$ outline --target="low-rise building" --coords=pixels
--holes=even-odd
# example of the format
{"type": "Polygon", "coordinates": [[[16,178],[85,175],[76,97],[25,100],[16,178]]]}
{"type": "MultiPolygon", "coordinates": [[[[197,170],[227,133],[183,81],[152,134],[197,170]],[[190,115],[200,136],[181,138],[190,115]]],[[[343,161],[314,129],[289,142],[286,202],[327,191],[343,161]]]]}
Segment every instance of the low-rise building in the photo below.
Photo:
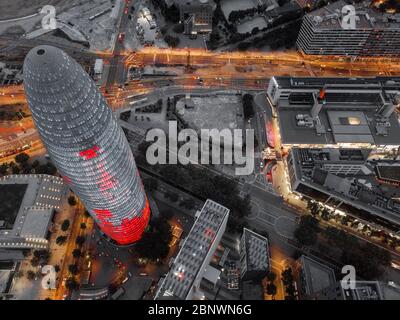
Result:
{"type": "Polygon", "coordinates": [[[377,281],[356,281],[351,284],[354,286],[353,288],[345,289],[342,288],[343,299],[346,300],[384,300],[383,294],[382,292],[380,283],[377,281]]]}
{"type": "Polygon", "coordinates": [[[297,260],[293,273],[293,274],[297,284],[298,292],[300,296],[300,299],[307,300],[307,299],[320,300],[326,300],[326,290],[335,287],[337,283],[336,282],[335,274],[333,269],[307,256],[303,255],[297,260]]]}
{"type": "Polygon", "coordinates": [[[22,249],[29,248],[43,249],[48,247],[48,236],[49,230],[55,209],[59,209],[64,184],[62,179],[58,177],[47,175],[21,174],[23,175],[10,175],[0,178],[0,193],[2,196],[2,205],[0,209],[0,249],[22,249]]]}
{"type": "Polygon", "coordinates": [[[168,2],[172,2],[179,8],[180,14],[180,20],[184,25],[184,30],[185,34],[191,35],[204,34],[208,34],[212,32],[212,21],[214,12],[216,5],[213,0],[174,0],[168,2]]]}

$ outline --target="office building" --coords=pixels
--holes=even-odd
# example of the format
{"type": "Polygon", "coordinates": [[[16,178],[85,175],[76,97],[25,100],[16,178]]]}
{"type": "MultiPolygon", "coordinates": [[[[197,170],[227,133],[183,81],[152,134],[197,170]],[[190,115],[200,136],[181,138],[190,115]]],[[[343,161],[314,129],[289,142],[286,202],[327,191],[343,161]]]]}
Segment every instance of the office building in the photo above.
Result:
{"type": "Polygon", "coordinates": [[[398,149],[399,145],[400,126],[394,110],[400,105],[400,78],[307,78],[273,77],[270,82],[267,90],[268,102],[279,123],[279,132],[283,148],[289,148],[293,146],[304,147],[336,147],[373,148],[380,150],[398,149]]]}
{"type": "Polygon", "coordinates": [[[78,63],[61,50],[50,46],[38,46],[30,51],[26,57],[23,68],[25,92],[35,125],[52,161],[68,185],[81,200],[86,208],[105,234],[119,245],[127,245],[139,240],[148,223],[150,215],[149,204],[129,145],[111,110],[93,81],[78,63]]]}
{"type": "Polygon", "coordinates": [[[177,256],[173,259],[170,270],[159,286],[155,299],[179,299],[183,300],[202,299],[206,298],[200,288],[200,284],[222,237],[225,231],[229,213],[229,209],[213,201],[208,199],[201,210],[196,215],[196,220],[184,241],[182,246],[177,256]]]}
{"type": "Polygon", "coordinates": [[[338,1],[311,12],[304,16],[302,24],[296,44],[298,49],[303,53],[309,55],[329,55],[352,56],[396,56],[400,55],[400,14],[381,12],[371,7],[371,1],[366,0],[356,4],[344,1],[338,1]],[[354,6],[353,16],[349,16],[349,11],[343,8],[349,4],[354,6]],[[352,26],[352,20],[354,17],[354,23],[352,26]]]}
{"type": "Polygon", "coordinates": [[[397,233],[400,229],[400,204],[399,199],[400,193],[396,184],[381,183],[377,175],[377,167],[382,169],[381,160],[367,160],[369,150],[351,149],[310,149],[292,148],[288,154],[287,161],[288,173],[292,191],[302,196],[325,204],[339,211],[376,226],[380,229],[385,228],[390,232],[397,233]]]}
{"type": "MultiPolygon", "coordinates": [[[[54,210],[60,209],[60,202],[64,188],[64,184],[62,179],[58,177],[47,175],[22,174],[20,175],[10,175],[0,178],[0,193],[2,198],[2,205],[0,209],[0,249],[5,249],[10,250],[9,254],[11,259],[13,249],[47,249],[48,245],[49,231],[52,226],[52,219],[54,214],[54,210]]],[[[1,253],[0,260],[6,257],[1,253]]]]}
{"type": "Polygon", "coordinates": [[[241,280],[247,280],[260,281],[266,276],[268,272],[270,267],[269,250],[268,239],[253,231],[244,227],[240,243],[240,262],[241,280]]]}
{"type": "Polygon", "coordinates": [[[327,299],[326,291],[337,286],[334,270],[326,265],[307,256],[302,255],[296,262],[293,274],[297,284],[298,293],[301,300],[323,300],[327,299]]]}

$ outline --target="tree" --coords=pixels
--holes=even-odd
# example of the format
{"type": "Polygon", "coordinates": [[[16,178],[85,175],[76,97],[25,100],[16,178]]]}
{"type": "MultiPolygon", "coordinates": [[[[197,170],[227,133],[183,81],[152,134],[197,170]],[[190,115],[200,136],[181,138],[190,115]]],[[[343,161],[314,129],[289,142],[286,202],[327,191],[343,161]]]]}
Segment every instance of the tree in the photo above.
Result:
{"type": "Polygon", "coordinates": [[[86,238],[83,236],[78,236],[76,239],[76,244],[80,246],[83,245],[84,241],[85,243],[86,238]]]}
{"type": "Polygon", "coordinates": [[[33,280],[35,278],[35,274],[32,270],[28,270],[26,275],[28,280],[33,280]]]}
{"type": "Polygon", "coordinates": [[[58,264],[54,266],[55,272],[57,272],[57,274],[60,270],[60,266],[58,264]]]}
{"type": "Polygon", "coordinates": [[[65,285],[68,290],[75,290],[77,289],[79,285],[77,281],[76,281],[74,277],[71,277],[67,279],[65,285]]]}
{"type": "Polygon", "coordinates": [[[270,282],[274,282],[276,278],[276,274],[274,272],[270,271],[269,271],[266,277],[268,278],[266,279],[270,282]]]}
{"type": "Polygon", "coordinates": [[[80,249],[77,248],[73,250],[72,254],[74,258],[77,258],[81,256],[81,252],[80,249]]]}
{"type": "Polygon", "coordinates": [[[195,207],[195,203],[194,203],[193,199],[187,198],[183,200],[178,204],[181,206],[189,210],[193,209],[195,207]]]}
{"type": "Polygon", "coordinates": [[[57,169],[51,162],[47,162],[46,167],[47,165],[47,174],[51,175],[55,175],[57,173],[57,169]]]}
{"type": "Polygon", "coordinates": [[[184,32],[184,25],[181,23],[176,24],[173,28],[173,30],[175,33],[179,33],[179,34],[184,32]]]}
{"type": "Polygon", "coordinates": [[[356,269],[357,273],[367,280],[374,280],[382,275],[383,271],[382,266],[389,266],[391,259],[391,257],[389,252],[374,245],[375,244],[365,243],[361,244],[357,241],[356,248],[354,245],[350,248],[344,247],[342,249],[342,253],[341,260],[343,264],[348,265],[352,265],[356,269]]]}
{"type": "Polygon", "coordinates": [[[164,38],[165,41],[170,47],[175,48],[179,45],[180,41],[180,40],[178,37],[174,37],[170,35],[167,34],[164,38]]]}
{"type": "Polygon", "coordinates": [[[287,268],[282,272],[281,276],[283,284],[284,284],[286,293],[285,300],[294,300],[295,298],[295,288],[293,284],[294,279],[293,277],[292,270],[291,268],[287,268]]]}
{"type": "Polygon", "coordinates": [[[77,203],[75,196],[72,195],[68,197],[68,204],[71,206],[75,206],[77,203]]]}
{"type": "Polygon", "coordinates": [[[70,221],[67,219],[66,219],[62,222],[61,229],[61,230],[65,232],[66,231],[68,230],[70,225],[70,221]]]}
{"type": "Polygon", "coordinates": [[[35,173],[40,174],[45,174],[54,175],[57,173],[57,169],[55,167],[51,162],[48,162],[45,164],[40,165],[35,168],[35,173]]]}
{"type": "Polygon", "coordinates": [[[165,12],[164,15],[166,20],[170,22],[175,23],[179,22],[180,17],[180,13],[178,7],[174,4],[169,7],[165,8],[165,12]]]}
{"type": "Polygon", "coordinates": [[[286,268],[282,273],[282,282],[283,282],[285,286],[287,286],[293,282],[292,268],[286,268]]]}
{"type": "Polygon", "coordinates": [[[19,174],[21,170],[20,169],[18,166],[14,165],[10,168],[12,169],[12,174],[19,174]]]}
{"type": "Polygon", "coordinates": [[[177,193],[168,191],[165,195],[167,199],[168,198],[172,201],[170,202],[174,202],[178,201],[179,197],[179,195],[177,193]]]}
{"type": "Polygon", "coordinates": [[[78,266],[75,264],[70,264],[68,267],[69,272],[73,275],[76,275],[78,272],[78,266]]]}
{"type": "Polygon", "coordinates": [[[157,180],[153,178],[147,178],[143,180],[143,182],[145,189],[147,192],[151,192],[157,189],[158,187],[158,180],[157,180]]]}
{"type": "Polygon", "coordinates": [[[33,252],[33,256],[31,260],[31,265],[37,267],[35,266],[43,265],[48,263],[50,256],[50,252],[47,250],[43,249],[41,250],[36,250],[33,252]]]}
{"type": "Polygon", "coordinates": [[[8,169],[8,165],[4,163],[0,165],[0,174],[3,175],[7,174],[8,169]]]}
{"type": "Polygon", "coordinates": [[[324,207],[321,212],[321,218],[326,221],[330,221],[329,220],[331,216],[331,211],[327,208],[324,207]]]}
{"type": "Polygon", "coordinates": [[[275,296],[277,291],[277,289],[276,285],[272,283],[268,283],[267,286],[267,294],[272,295],[270,296],[275,296]]]}
{"type": "Polygon", "coordinates": [[[251,43],[249,42],[243,41],[245,42],[240,42],[238,45],[238,50],[240,51],[244,51],[248,49],[251,45],[251,43]]]}
{"type": "Polygon", "coordinates": [[[297,240],[298,241],[303,245],[307,246],[311,246],[316,243],[317,239],[317,234],[319,231],[318,220],[313,217],[309,215],[306,215],[301,217],[300,223],[297,229],[295,230],[294,235],[297,240]]]}
{"type": "Polygon", "coordinates": [[[316,216],[318,213],[320,209],[318,203],[314,202],[316,201],[308,200],[307,205],[307,209],[311,210],[310,211],[311,215],[316,216]]]}
{"type": "Polygon", "coordinates": [[[243,108],[244,116],[247,120],[248,119],[254,115],[253,102],[253,96],[250,94],[244,94],[242,98],[243,108]]]}
{"type": "Polygon", "coordinates": [[[66,242],[67,238],[66,236],[58,236],[56,239],[56,244],[60,245],[60,246],[64,244],[66,242]]]}
{"type": "Polygon", "coordinates": [[[37,168],[40,164],[41,163],[37,160],[34,160],[32,164],[32,168],[37,168]]]}
{"type": "Polygon", "coordinates": [[[15,156],[15,161],[20,164],[24,164],[28,162],[29,158],[30,158],[29,155],[23,152],[15,156]]]}
{"type": "Polygon", "coordinates": [[[139,256],[152,260],[163,259],[168,255],[169,249],[169,243],[172,239],[171,228],[167,221],[159,218],[152,223],[150,230],[146,231],[143,235],[141,240],[136,244],[136,251],[139,256]]]}

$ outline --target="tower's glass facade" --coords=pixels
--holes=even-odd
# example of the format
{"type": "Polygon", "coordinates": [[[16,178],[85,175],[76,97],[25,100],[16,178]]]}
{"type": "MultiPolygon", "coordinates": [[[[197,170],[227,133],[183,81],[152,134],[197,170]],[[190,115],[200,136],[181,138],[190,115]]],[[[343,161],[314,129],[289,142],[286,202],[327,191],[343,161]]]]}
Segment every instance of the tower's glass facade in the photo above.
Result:
{"type": "Polygon", "coordinates": [[[40,46],[31,50],[26,57],[23,70],[25,91],[36,127],[52,161],[71,188],[81,200],[104,233],[121,245],[128,244],[139,240],[149,221],[150,209],[130,147],[110,108],[92,80],[78,63],[61,50],[50,46],[40,46]]]}

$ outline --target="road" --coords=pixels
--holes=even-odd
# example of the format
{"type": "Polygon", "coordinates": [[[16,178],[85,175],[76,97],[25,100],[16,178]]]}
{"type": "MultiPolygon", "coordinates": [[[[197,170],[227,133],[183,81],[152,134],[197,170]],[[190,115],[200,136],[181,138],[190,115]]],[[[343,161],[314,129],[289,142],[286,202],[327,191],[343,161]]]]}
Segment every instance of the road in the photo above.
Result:
{"type": "Polygon", "coordinates": [[[244,67],[247,66],[267,66],[276,64],[281,66],[306,67],[318,71],[321,69],[330,69],[338,71],[352,70],[355,77],[359,73],[370,71],[383,75],[384,72],[399,74],[400,70],[399,59],[392,59],[367,57],[353,61],[343,57],[327,56],[304,56],[297,52],[289,50],[285,51],[269,52],[213,52],[200,49],[163,49],[152,47],[148,47],[132,53],[126,52],[126,65],[131,66],[156,65],[162,64],[171,66],[176,65],[190,66],[196,68],[203,66],[214,67],[219,66],[232,65],[244,67]]]}
{"type": "MultiPolygon", "coordinates": [[[[129,22],[128,15],[123,11],[119,21],[117,37],[116,35],[114,42],[115,41],[112,52],[112,56],[109,62],[109,69],[108,76],[106,84],[106,89],[111,89],[114,84],[123,84],[125,81],[125,70],[126,70],[124,62],[125,55],[122,54],[124,50],[123,39],[124,38],[120,38],[120,35],[125,35],[126,30],[128,22],[129,22]]],[[[126,3],[121,10],[125,10],[125,7],[130,7],[130,1],[126,1],[126,3]]]]}

